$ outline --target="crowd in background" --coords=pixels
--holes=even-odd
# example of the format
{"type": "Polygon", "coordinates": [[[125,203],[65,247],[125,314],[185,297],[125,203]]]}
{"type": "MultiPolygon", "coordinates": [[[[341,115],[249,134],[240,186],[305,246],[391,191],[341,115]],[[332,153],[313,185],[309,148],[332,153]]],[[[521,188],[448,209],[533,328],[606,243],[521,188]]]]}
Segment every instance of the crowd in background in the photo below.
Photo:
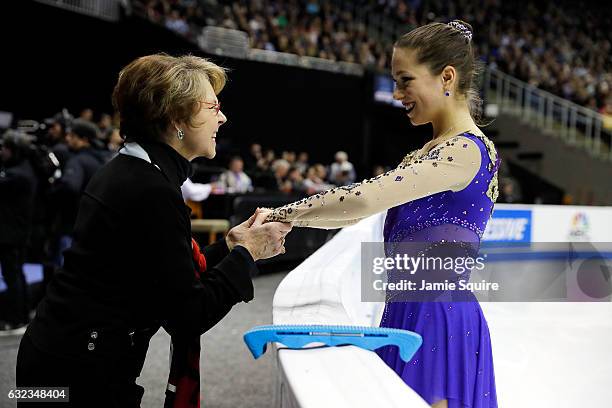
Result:
{"type": "Polygon", "coordinates": [[[0,266],[7,289],[8,314],[0,319],[0,331],[20,329],[29,322],[29,313],[25,279],[21,271],[25,259],[35,259],[52,269],[63,264],[62,251],[71,245],[73,228],[81,195],[87,184],[97,170],[114,156],[122,141],[110,115],[101,115],[97,124],[93,122],[93,112],[86,108],[76,119],[65,110],[41,123],[26,120],[19,128],[5,131],[0,139],[0,266]]]}
{"type": "MultiPolygon", "coordinates": [[[[63,265],[62,251],[70,247],[80,199],[87,185],[97,170],[118,154],[123,143],[118,127],[118,117],[104,113],[97,115],[90,109],[83,109],[76,118],[65,110],[41,122],[21,120],[13,129],[5,130],[0,137],[0,268],[7,291],[8,313],[0,315],[0,332],[20,330],[29,322],[30,314],[26,282],[21,268],[25,260],[42,264],[46,275],[52,275],[54,270],[63,265]]],[[[227,168],[212,167],[206,174],[212,174],[206,185],[187,181],[182,191],[186,199],[205,200],[209,194],[247,194],[254,191],[266,194],[309,195],[332,187],[351,184],[356,180],[356,171],[345,152],[337,152],[333,163],[328,166],[309,163],[308,153],[285,151],[279,157],[272,148],[263,152],[260,144],[253,144],[246,156],[232,156],[227,163],[227,168]]]]}
{"type": "Polygon", "coordinates": [[[393,42],[398,34],[433,21],[448,21],[455,18],[463,19],[473,25],[476,53],[488,64],[540,88],[612,117],[612,31],[608,28],[612,17],[612,9],[593,2],[586,5],[582,2],[549,2],[529,0],[516,7],[515,3],[498,0],[461,0],[450,2],[438,0],[246,0],[236,1],[214,0],[139,0],[134,2],[134,6],[153,21],[190,38],[195,39],[203,26],[212,25],[245,31],[249,34],[251,47],[333,60],[357,63],[375,69],[388,71],[393,42]],[[395,32],[387,35],[388,25],[393,26],[395,32]]]}
{"type": "MultiPolygon", "coordinates": [[[[348,154],[343,151],[336,152],[334,162],[328,165],[320,163],[310,163],[308,152],[283,151],[279,156],[274,149],[268,149],[264,151],[259,143],[253,143],[244,157],[239,155],[232,155],[227,162],[227,169],[210,177],[210,182],[204,187],[199,187],[190,180],[188,185],[183,188],[184,198],[199,202],[210,194],[242,194],[251,192],[266,193],[282,193],[290,195],[311,195],[331,188],[335,186],[344,186],[354,183],[357,177],[355,167],[348,159],[348,154]]],[[[382,166],[375,166],[369,177],[381,174],[387,169],[382,166]]]]}
{"type": "Polygon", "coordinates": [[[293,151],[283,151],[279,157],[272,148],[263,151],[260,144],[256,143],[251,145],[249,152],[245,159],[246,163],[246,171],[253,179],[253,185],[271,191],[280,191],[285,193],[309,195],[326,190],[334,186],[342,186],[352,184],[356,179],[356,172],[354,166],[349,160],[346,152],[340,151],[335,154],[335,161],[329,165],[318,163],[310,163],[308,152],[301,152],[297,154],[293,151]]]}

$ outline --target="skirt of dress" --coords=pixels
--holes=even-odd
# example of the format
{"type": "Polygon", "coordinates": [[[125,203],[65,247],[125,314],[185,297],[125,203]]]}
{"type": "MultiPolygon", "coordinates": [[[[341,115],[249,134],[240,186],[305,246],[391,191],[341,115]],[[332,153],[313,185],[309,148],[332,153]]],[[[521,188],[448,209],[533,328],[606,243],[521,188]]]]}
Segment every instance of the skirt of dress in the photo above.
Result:
{"type": "Polygon", "coordinates": [[[404,362],[399,356],[397,346],[387,346],[376,350],[380,357],[414,390],[431,405],[446,398],[449,408],[492,408],[497,406],[493,361],[489,330],[481,308],[478,302],[393,302],[387,304],[380,326],[409,330],[422,335],[423,343],[421,347],[409,362],[404,362]]]}

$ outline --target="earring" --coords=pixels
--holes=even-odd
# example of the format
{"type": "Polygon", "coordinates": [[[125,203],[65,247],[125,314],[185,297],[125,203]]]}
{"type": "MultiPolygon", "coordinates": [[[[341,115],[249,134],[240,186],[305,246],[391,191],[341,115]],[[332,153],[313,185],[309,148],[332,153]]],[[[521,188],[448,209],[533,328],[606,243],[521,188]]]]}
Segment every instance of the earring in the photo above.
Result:
{"type": "Polygon", "coordinates": [[[446,95],[444,96],[448,96],[447,97],[451,95],[450,91],[446,90],[444,94],[446,95]]]}
{"type": "Polygon", "coordinates": [[[177,129],[177,137],[179,140],[183,140],[184,136],[184,132],[180,129],[177,129]]]}

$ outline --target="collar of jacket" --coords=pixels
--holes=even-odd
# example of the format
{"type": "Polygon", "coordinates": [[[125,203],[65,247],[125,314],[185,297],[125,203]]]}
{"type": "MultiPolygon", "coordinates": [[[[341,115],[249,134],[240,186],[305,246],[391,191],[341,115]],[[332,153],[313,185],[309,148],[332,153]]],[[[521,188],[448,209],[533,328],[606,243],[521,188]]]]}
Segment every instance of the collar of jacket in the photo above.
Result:
{"type": "Polygon", "coordinates": [[[120,153],[136,157],[151,163],[161,171],[171,184],[179,187],[184,183],[186,179],[192,175],[192,170],[191,163],[177,152],[172,147],[165,143],[161,142],[133,142],[125,144],[120,153]]]}

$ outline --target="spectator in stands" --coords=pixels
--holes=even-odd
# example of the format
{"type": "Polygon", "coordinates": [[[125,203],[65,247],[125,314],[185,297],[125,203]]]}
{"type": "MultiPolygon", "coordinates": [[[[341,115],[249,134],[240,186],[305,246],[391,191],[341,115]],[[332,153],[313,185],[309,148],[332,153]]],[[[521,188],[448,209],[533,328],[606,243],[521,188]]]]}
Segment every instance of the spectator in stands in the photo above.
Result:
{"type": "Polygon", "coordinates": [[[92,122],[93,120],[93,110],[90,108],[85,108],[80,112],[79,119],[89,122],[92,122]]]}
{"type": "Polygon", "coordinates": [[[271,167],[276,181],[277,187],[279,191],[287,192],[291,192],[291,182],[287,179],[290,168],[290,163],[283,159],[278,159],[273,162],[271,167]]]}
{"type": "Polygon", "coordinates": [[[11,330],[16,330],[28,323],[28,314],[27,287],[25,278],[22,272],[23,260],[32,225],[32,219],[37,181],[34,171],[28,159],[28,152],[31,141],[27,135],[16,131],[9,130],[4,134],[1,142],[0,159],[0,267],[7,289],[6,306],[4,315],[5,322],[0,321],[0,331],[11,330]]]}
{"type": "Polygon", "coordinates": [[[387,171],[385,167],[381,165],[375,165],[373,168],[372,178],[383,174],[387,171]]]}
{"type": "Polygon", "coordinates": [[[95,124],[82,119],[74,119],[71,124],[66,136],[66,140],[72,154],[65,166],[62,176],[54,186],[53,196],[58,208],[58,217],[54,234],[59,237],[59,252],[57,256],[57,264],[62,266],[63,260],[62,252],[70,246],[72,241],[72,232],[75,221],[81,195],[87,185],[94,174],[109,158],[108,152],[94,148],[93,143],[98,140],[99,130],[95,124]]]}
{"type": "Polygon", "coordinates": [[[180,11],[176,9],[173,9],[167,17],[165,23],[165,27],[182,35],[187,36],[189,33],[189,27],[183,16],[181,15],[180,11]]]}
{"type": "Polygon", "coordinates": [[[111,153],[111,156],[114,157],[114,155],[118,153],[119,149],[122,147],[123,143],[123,139],[121,136],[119,129],[113,129],[111,133],[108,141],[107,148],[111,153]]]}
{"type": "Polygon", "coordinates": [[[320,163],[316,163],[314,166],[316,177],[323,182],[324,182],[328,181],[327,176],[327,169],[324,165],[320,163]]]}
{"type": "MultiPolygon", "coordinates": [[[[306,189],[306,194],[311,195],[323,191],[327,190],[333,187],[333,185],[328,184],[322,179],[316,174],[318,174],[316,166],[311,166],[307,171],[307,176],[303,183],[303,184],[306,189]]],[[[317,165],[325,171],[325,167],[321,165],[317,165]]]]}
{"type": "Polygon", "coordinates": [[[71,155],[65,139],[66,133],[66,128],[74,118],[65,110],[62,112],[58,113],[51,118],[44,120],[47,127],[47,133],[45,139],[40,142],[47,146],[59,160],[62,170],[71,155]]]}
{"type": "Polygon", "coordinates": [[[220,185],[224,188],[227,193],[245,193],[253,190],[252,182],[249,176],[243,171],[244,165],[242,158],[238,156],[235,156],[230,159],[229,166],[229,170],[221,174],[219,181],[220,185]]]}
{"type": "Polygon", "coordinates": [[[338,186],[343,186],[348,185],[352,183],[356,180],[356,175],[353,164],[348,161],[348,156],[346,152],[342,151],[338,151],[335,155],[335,162],[331,164],[330,175],[329,177],[331,182],[338,186]]]}
{"type": "Polygon", "coordinates": [[[293,166],[295,164],[296,160],[296,155],[294,151],[283,151],[281,158],[287,161],[288,162],[290,166],[293,166]]]}
{"type": "Polygon", "coordinates": [[[258,162],[258,166],[263,169],[267,169],[271,167],[272,163],[276,160],[276,155],[273,149],[268,149],[265,153],[260,162],[258,162]]]}
{"type": "Polygon", "coordinates": [[[295,165],[299,170],[302,175],[305,175],[309,167],[309,157],[307,152],[300,152],[297,158],[295,165]]]}
{"type": "Polygon", "coordinates": [[[107,113],[102,113],[99,120],[97,125],[101,132],[103,132],[113,127],[113,125],[112,120],[113,120],[111,115],[107,113]]]}
{"type": "Polygon", "coordinates": [[[295,167],[291,167],[288,174],[288,180],[291,186],[290,192],[296,194],[302,194],[307,192],[307,188],[305,184],[304,185],[305,180],[299,168],[295,167]]]}
{"type": "Polygon", "coordinates": [[[255,261],[284,252],[284,238],[291,228],[287,223],[262,224],[266,214],[258,211],[246,222],[230,230],[225,238],[201,251],[192,238],[189,217],[179,189],[191,171],[190,161],[198,157],[214,158],[218,127],[227,122],[216,97],[225,84],[225,70],[206,60],[193,56],[177,57],[152,55],[137,59],[122,70],[113,94],[113,104],[121,114],[121,128],[127,146],[91,180],[81,201],[73,246],[67,251],[65,265],[54,277],[19,347],[15,383],[19,387],[48,386],[54,384],[70,387],[70,404],[81,407],[140,406],[144,389],[135,383],[144,364],[150,339],[162,325],[172,338],[172,355],[166,406],[181,405],[180,396],[199,395],[199,336],[223,318],[235,304],[253,299],[251,275],[257,273],[255,261]]]}
{"type": "Polygon", "coordinates": [[[504,203],[522,203],[522,196],[520,186],[516,179],[512,177],[504,177],[499,179],[500,191],[498,201],[504,203]]]}
{"type": "Polygon", "coordinates": [[[253,185],[258,188],[267,190],[278,191],[279,186],[271,166],[275,158],[275,154],[273,150],[267,150],[262,156],[261,151],[261,147],[258,143],[251,146],[251,163],[253,159],[257,159],[255,168],[249,169],[249,173],[253,180],[253,185]]]}
{"type": "Polygon", "coordinates": [[[98,127],[100,131],[99,136],[100,140],[102,141],[105,146],[110,142],[111,135],[114,129],[112,122],[112,116],[106,113],[102,113],[98,122],[98,127]]]}
{"type": "Polygon", "coordinates": [[[257,164],[262,158],[262,152],[261,145],[257,143],[254,143],[250,146],[249,151],[244,160],[245,164],[245,168],[247,172],[253,172],[257,168],[257,164]]]}
{"type": "Polygon", "coordinates": [[[609,131],[612,131],[612,94],[608,97],[607,97],[603,106],[600,110],[603,120],[603,128],[609,131]]]}
{"type": "Polygon", "coordinates": [[[138,4],[141,2],[135,2],[135,6],[144,6],[144,14],[152,21],[159,24],[163,22],[164,16],[170,12],[170,6],[165,2],[160,1],[156,0],[145,0],[143,4],[138,4]]]}

